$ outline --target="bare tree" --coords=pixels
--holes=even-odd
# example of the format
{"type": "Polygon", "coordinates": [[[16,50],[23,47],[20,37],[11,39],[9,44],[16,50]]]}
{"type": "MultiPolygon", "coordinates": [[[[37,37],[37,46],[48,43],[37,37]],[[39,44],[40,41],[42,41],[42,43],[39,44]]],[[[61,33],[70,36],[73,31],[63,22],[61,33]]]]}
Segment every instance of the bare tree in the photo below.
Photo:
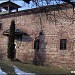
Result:
{"type": "Polygon", "coordinates": [[[68,3],[74,6],[75,6],[75,3],[74,5],[73,0],[23,0],[24,2],[29,3],[31,1],[36,3],[37,5],[39,1],[40,2],[43,2],[44,1],[48,4],[52,1],[57,1],[55,2],[62,1],[68,3]]]}

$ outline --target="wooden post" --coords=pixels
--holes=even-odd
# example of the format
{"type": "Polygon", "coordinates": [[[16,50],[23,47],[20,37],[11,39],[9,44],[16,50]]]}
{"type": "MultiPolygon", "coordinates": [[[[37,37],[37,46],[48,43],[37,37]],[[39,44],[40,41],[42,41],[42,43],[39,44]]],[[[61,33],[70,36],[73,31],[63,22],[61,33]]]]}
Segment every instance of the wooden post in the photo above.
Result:
{"type": "Polygon", "coordinates": [[[16,10],[18,13],[18,8],[16,10]]]}

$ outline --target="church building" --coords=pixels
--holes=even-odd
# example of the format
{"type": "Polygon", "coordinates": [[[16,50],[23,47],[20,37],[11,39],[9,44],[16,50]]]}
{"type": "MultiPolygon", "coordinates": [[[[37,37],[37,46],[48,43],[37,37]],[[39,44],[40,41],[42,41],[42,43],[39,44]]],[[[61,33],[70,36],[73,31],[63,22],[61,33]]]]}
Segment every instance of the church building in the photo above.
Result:
{"type": "Polygon", "coordinates": [[[20,60],[20,61],[25,63],[29,63],[38,62],[33,59],[38,59],[41,63],[43,65],[51,65],[51,64],[56,66],[63,67],[70,67],[70,68],[74,67],[75,63],[75,12],[73,11],[73,7],[69,4],[63,3],[65,4],[54,5],[46,6],[38,8],[31,9],[20,11],[18,11],[18,8],[22,7],[10,1],[8,1],[0,4],[0,59],[7,59],[7,49],[9,30],[11,23],[12,20],[16,21],[15,22],[16,27],[15,32],[17,38],[15,38],[15,43],[16,55],[16,59],[20,60]],[[15,12],[12,11],[15,10],[15,12]]]}

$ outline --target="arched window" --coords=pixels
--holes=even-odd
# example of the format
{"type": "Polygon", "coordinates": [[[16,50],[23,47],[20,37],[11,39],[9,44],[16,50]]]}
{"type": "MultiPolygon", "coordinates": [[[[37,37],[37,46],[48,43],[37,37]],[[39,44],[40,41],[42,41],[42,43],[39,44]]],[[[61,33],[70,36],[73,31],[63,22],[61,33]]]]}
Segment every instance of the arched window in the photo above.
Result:
{"type": "Polygon", "coordinates": [[[0,30],[2,27],[2,23],[0,21],[0,30]]]}
{"type": "Polygon", "coordinates": [[[39,46],[40,40],[39,39],[35,39],[34,44],[34,48],[35,50],[39,50],[39,46]]]}

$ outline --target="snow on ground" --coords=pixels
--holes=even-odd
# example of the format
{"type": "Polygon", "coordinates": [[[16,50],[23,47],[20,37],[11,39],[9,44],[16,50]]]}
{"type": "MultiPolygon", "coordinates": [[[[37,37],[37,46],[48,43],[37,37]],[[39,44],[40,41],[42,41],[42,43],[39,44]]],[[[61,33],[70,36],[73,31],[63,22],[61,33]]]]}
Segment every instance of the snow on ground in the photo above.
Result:
{"type": "Polygon", "coordinates": [[[15,66],[13,66],[16,74],[19,75],[37,75],[34,73],[28,73],[21,70],[19,68],[15,66]]]}
{"type": "Polygon", "coordinates": [[[0,69],[0,75],[7,75],[7,73],[5,73],[5,72],[1,70],[1,67],[0,69]]]}

